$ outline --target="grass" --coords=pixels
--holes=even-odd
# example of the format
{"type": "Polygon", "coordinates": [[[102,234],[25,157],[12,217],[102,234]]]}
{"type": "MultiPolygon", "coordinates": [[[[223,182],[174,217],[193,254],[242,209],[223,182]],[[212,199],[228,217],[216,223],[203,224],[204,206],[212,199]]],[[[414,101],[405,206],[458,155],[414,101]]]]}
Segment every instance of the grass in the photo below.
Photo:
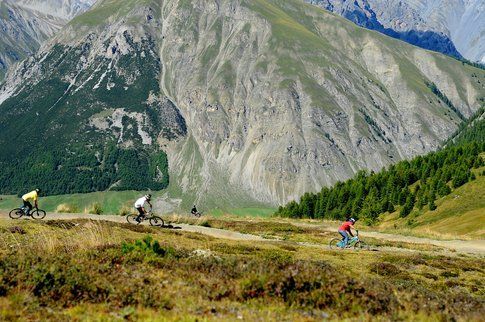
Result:
{"type": "Polygon", "coordinates": [[[382,217],[381,223],[376,228],[393,233],[400,233],[421,236],[445,239],[485,239],[485,231],[483,225],[479,224],[485,220],[485,197],[485,176],[479,176],[478,173],[481,173],[485,168],[480,168],[475,171],[477,175],[476,180],[469,182],[455,190],[449,195],[436,201],[437,209],[431,212],[426,206],[422,211],[415,210],[406,218],[399,218],[398,213],[388,214],[382,217]]]}
{"type": "Polygon", "coordinates": [[[126,16],[129,12],[133,10],[137,7],[141,7],[143,5],[153,5],[155,1],[151,0],[125,0],[120,6],[120,2],[116,0],[105,0],[96,5],[91,9],[85,13],[73,19],[70,23],[75,26],[98,26],[108,22],[109,17],[121,17],[126,16]]]}
{"type": "Polygon", "coordinates": [[[230,208],[228,209],[215,209],[208,211],[208,214],[217,217],[228,215],[236,216],[241,217],[269,217],[273,215],[277,208],[230,208]]]}
{"type": "MultiPolygon", "coordinates": [[[[256,235],[269,240],[287,241],[288,245],[305,244],[319,248],[326,247],[331,239],[339,236],[333,222],[318,223],[314,225],[310,224],[301,225],[301,222],[297,220],[283,220],[279,218],[255,217],[247,217],[243,218],[239,216],[225,214],[218,216],[205,216],[198,218],[175,215],[165,217],[167,222],[189,224],[234,231],[246,234],[256,235]]],[[[362,239],[373,248],[389,247],[403,249],[408,249],[426,251],[443,251],[444,248],[428,244],[419,244],[407,242],[389,241],[366,237],[362,239]]]]}
{"type": "MultiPolygon", "coordinates": [[[[59,210],[58,207],[62,210],[66,208],[75,209],[78,211],[60,211],[61,212],[73,212],[88,213],[89,211],[94,205],[99,204],[104,214],[117,214],[128,205],[131,207],[137,198],[145,194],[147,192],[129,191],[108,191],[104,192],[98,192],[83,194],[77,194],[53,196],[41,197],[39,199],[39,207],[49,212],[55,212],[59,210]]],[[[9,210],[18,207],[22,204],[21,199],[15,196],[3,196],[0,202],[0,209],[9,210]]],[[[156,198],[158,193],[151,193],[156,198]]]]}
{"type": "Polygon", "coordinates": [[[339,252],[280,244],[223,240],[193,233],[86,220],[37,222],[0,220],[0,311],[0,320],[151,320],[156,321],[179,320],[266,320],[319,321],[323,319],[380,320],[456,320],[479,321],[484,314],[483,301],[484,260],[480,258],[434,256],[419,253],[367,252],[339,252]],[[10,232],[13,225],[21,228],[24,233],[10,232]]]}
{"type": "MultiPolygon", "coordinates": [[[[125,215],[133,211],[133,205],[136,199],[147,192],[129,191],[107,191],[105,192],[98,192],[83,194],[77,194],[41,197],[39,199],[39,203],[40,207],[48,212],[61,213],[95,213],[92,209],[99,204],[102,214],[116,214],[125,215]]],[[[201,205],[201,211],[215,217],[219,217],[228,215],[232,216],[249,217],[269,217],[277,210],[274,208],[256,207],[250,208],[230,208],[230,207],[206,209],[201,205]]],[[[0,209],[7,211],[17,207],[21,206],[22,202],[20,198],[16,196],[0,196],[0,209]]],[[[192,205],[186,202],[182,207],[186,209],[186,213],[188,214],[192,205]]],[[[150,192],[156,200],[163,192],[150,192]]],[[[155,211],[160,210],[155,208],[155,211]]],[[[183,212],[183,210],[178,211],[183,212]]]]}

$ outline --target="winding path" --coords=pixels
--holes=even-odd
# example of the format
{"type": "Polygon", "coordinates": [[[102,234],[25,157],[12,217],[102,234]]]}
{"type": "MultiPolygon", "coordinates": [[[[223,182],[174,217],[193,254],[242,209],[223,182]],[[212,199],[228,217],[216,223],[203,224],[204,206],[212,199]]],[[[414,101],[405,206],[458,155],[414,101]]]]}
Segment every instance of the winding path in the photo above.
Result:
{"type": "MultiPolygon", "coordinates": [[[[396,242],[401,242],[433,245],[455,251],[458,253],[468,253],[478,255],[485,255],[485,240],[479,240],[466,241],[460,240],[436,240],[428,238],[424,238],[391,234],[369,231],[365,232],[360,232],[361,236],[396,242]]],[[[255,235],[241,233],[229,230],[185,224],[175,224],[183,231],[199,233],[213,237],[218,238],[234,240],[255,241],[278,242],[278,239],[268,239],[255,235]]],[[[47,219],[61,220],[80,219],[102,220],[122,223],[126,223],[125,217],[114,215],[100,215],[78,214],[58,214],[48,213],[47,219]]],[[[302,223],[290,223],[302,227],[322,227],[317,225],[302,223]]],[[[303,243],[298,243],[303,246],[322,247],[322,245],[303,243]]],[[[7,219],[9,218],[7,213],[0,212],[0,219],[7,219]]],[[[333,231],[332,227],[328,226],[322,228],[333,231]]]]}

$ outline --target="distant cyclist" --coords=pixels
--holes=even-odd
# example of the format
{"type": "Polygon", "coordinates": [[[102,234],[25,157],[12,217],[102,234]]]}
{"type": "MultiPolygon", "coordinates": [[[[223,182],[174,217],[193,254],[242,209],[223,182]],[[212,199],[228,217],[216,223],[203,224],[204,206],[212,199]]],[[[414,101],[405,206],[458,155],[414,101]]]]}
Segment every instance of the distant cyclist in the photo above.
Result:
{"type": "Polygon", "coordinates": [[[198,211],[197,210],[196,205],[193,205],[193,207],[191,211],[191,214],[196,216],[198,215],[198,211]]]}
{"type": "Polygon", "coordinates": [[[135,220],[139,223],[140,223],[142,218],[147,214],[147,212],[145,208],[145,203],[148,203],[152,208],[152,204],[150,203],[151,197],[151,196],[152,195],[148,194],[142,197],[137,200],[136,201],[134,205],[136,209],[139,213],[135,220]]]}
{"type": "Polygon", "coordinates": [[[29,216],[30,212],[33,208],[33,207],[30,201],[33,201],[34,203],[35,208],[38,208],[38,200],[39,194],[41,190],[40,189],[36,189],[22,196],[22,197],[24,208],[26,208],[25,214],[29,216]]]}
{"type": "Polygon", "coordinates": [[[356,230],[354,226],[356,219],[352,218],[350,218],[341,225],[338,230],[339,234],[343,237],[344,247],[348,244],[349,238],[349,233],[350,235],[350,236],[354,237],[353,233],[352,235],[351,229],[352,229],[356,230]]]}

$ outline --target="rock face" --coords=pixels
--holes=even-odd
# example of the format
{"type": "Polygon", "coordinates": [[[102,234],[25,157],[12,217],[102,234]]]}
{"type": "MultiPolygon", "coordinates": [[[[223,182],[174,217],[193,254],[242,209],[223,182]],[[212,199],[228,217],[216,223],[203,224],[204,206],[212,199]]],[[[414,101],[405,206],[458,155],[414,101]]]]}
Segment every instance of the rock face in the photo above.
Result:
{"type": "MultiPolygon", "coordinates": [[[[33,57],[24,62],[8,75],[6,84],[0,91],[0,155],[15,154],[15,146],[22,145],[23,129],[9,121],[29,115],[35,118],[35,124],[43,124],[42,131],[32,132],[38,142],[53,141],[66,147],[84,144],[99,155],[104,141],[113,140],[120,146],[147,149],[156,146],[168,154],[170,174],[170,196],[181,197],[187,204],[195,201],[206,206],[270,204],[276,205],[350,177],[360,169],[377,170],[394,162],[433,150],[456,129],[459,123],[479,108],[485,97],[485,72],[442,55],[428,52],[380,34],[359,28],[342,18],[296,0],[148,1],[129,1],[121,5],[109,0],[104,0],[84,14],[77,17],[33,57]]],[[[8,160],[4,159],[0,166],[8,166],[8,160]]]]}
{"type": "Polygon", "coordinates": [[[485,2],[481,0],[387,0],[304,0],[311,3],[336,13],[363,27],[375,30],[418,46],[457,57],[464,57],[470,60],[485,63],[485,2]]]}
{"type": "Polygon", "coordinates": [[[0,28],[2,35],[0,38],[0,83],[11,65],[36,52],[44,41],[50,38],[74,17],[90,8],[90,7],[96,0],[2,0],[0,3],[0,28]]]}

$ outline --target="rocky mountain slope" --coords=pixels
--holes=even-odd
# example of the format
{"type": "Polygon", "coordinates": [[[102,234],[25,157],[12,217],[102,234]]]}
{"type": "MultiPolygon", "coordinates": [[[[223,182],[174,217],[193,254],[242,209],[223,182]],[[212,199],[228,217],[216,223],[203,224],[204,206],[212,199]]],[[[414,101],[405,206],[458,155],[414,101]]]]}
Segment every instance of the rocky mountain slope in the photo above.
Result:
{"type": "Polygon", "coordinates": [[[85,11],[96,1],[94,0],[2,0],[0,3],[0,29],[2,32],[0,39],[0,82],[1,82],[8,68],[13,64],[36,52],[44,41],[51,37],[76,15],[85,11]]]}
{"type": "Polygon", "coordinates": [[[361,26],[372,29],[421,47],[457,57],[464,57],[470,60],[485,63],[485,2],[481,0],[387,0],[305,0],[305,1],[319,6],[343,16],[361,26]]]}
{"type": "Polygon", "coordinates": [[[433,150],[454,131],[463,120],[477,111],[485,98],[485,71],[468,66],[446,56],[425,51],[375,32],[360,28],[342,18],[297,0],[181,1],[126,1],[102,0],[88,12],[76,18],[34,56],[24,62],[8,75],[6,84],[0,90],[0,163],[3,171],[2,192],[12,191],[11,181],[35,183],[38,177],[26,179],[18,170],[47,166],[51,178],[64,170],[72,178],[82,177],[95,190],[96,171],[117,170],[145,162],[151,171],[144,176],[151,180],[157,177],[157,165],[150,156],[164,150],[168,156],[170,175],[170,195],[207,205],[279,204],[349,177],[362,168],[377,170],[394,162],[433,150]],[[114,146],[125,154],[146,156],[131,163],[112,161],[108,152],[114,146]],[[76,155],[85,155],[81,165],[76,155]]]}

